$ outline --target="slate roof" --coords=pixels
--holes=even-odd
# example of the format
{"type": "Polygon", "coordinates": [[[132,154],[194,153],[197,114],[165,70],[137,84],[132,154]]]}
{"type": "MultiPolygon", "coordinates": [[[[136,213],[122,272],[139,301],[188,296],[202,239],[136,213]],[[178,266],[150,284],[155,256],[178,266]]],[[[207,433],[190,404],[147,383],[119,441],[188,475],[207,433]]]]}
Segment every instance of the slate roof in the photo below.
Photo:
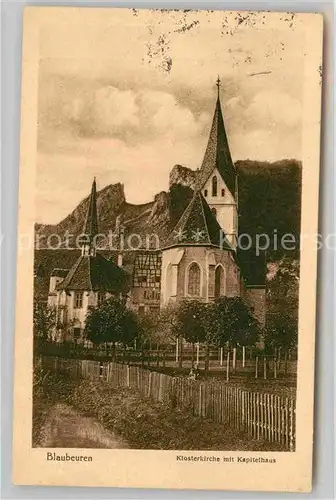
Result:
{"type": "Polygon", "coordinates": [[[212,213],[210,208],[200,191],[196,191],[193,198],[185,210],[180,219],[166,241],[164,248],[180,246],[212,246],[221,247],[221,239],[223,240],[222,249],[233,251],[214,214],[212,213]]]}
{"type": "Polygon", "coordinates": [[[198,177],[196,188],[201,189],[212,173],[217,168],[219,172],[231,193],[235,198],[236,170],[232,161],[226,133],[224,123],[219,96],[218,96],[215,109],[212,125],[207,146],[201,168],[198,177]]]}
{"type": "Polygon", "coordinates": [[[80,256],[68,273],[66,277],[57,287],[58,290],[71,290],[121,292],[126,292],[129,288],[129,277],[125,271],[112,262],[108,260],[98,253],[94,256],[80,256]]]}

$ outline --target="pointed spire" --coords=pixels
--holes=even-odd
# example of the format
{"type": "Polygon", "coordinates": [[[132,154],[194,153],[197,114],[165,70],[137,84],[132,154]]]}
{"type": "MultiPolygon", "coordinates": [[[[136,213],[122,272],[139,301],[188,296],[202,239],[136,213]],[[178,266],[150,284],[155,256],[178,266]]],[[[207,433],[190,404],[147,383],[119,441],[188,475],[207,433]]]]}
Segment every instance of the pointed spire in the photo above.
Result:
{"type": "Polygon", "coordinates": [[[219,74],[216,82],[218,96],[217,94],[217,98],[219,101],[220,97],[220,89],[221,81],[219,76],[219,74]]]}
{"type": "Polygon", "coordinates": [[[96,179],[94,176],[88,207],[86,218],[83,229],[83,234],[84,236],[82,248],[82,254],[95,255],[95,237],[98,233],[98,226],[97,203],[97,198],[96,179]]]}
{"type": "Polygon", "coordinates": [[[221,82],[219,76],[216,82],[217,90],[217,99],[212,124],[207,145],[198,180],[197,187],[201,189],[212,173],[217,168],[232,195],[235,196],[236,171],[232,160],[227,138],[221,107],[220,98],[220,90],[221,82]]]}

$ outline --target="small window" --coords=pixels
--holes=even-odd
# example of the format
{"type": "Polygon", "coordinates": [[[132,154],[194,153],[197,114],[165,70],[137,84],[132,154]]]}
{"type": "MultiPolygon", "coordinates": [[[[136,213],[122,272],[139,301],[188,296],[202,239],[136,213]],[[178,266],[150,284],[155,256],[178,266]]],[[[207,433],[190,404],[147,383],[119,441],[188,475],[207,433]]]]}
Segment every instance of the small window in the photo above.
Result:
{"type": "Polygon", "coordinates": [[[215,217],[217,216],[217,212],[216,208],[213,207],[211,210],[215,217]]]}
{"type": "Polygon", "coordinates": [[[225,189],[221,189],[221,196],[224,197],[225,195],[225,189]]]}
{"type": "Polygon", "coordinates": [[[79,292],[75,293],[75,308],[77,309],[81,309],[83,306],[83,294],[82,292],[79,292]]]}
{"type": "Polygon", "coordinates": [[[207,197],[208,193],[208,191],[206,188],[204,191],[204,197],[207,197]]]}
{"type": "Polygon", "coordinates": [[[215,197],[217,196],[217,178],[215,175],[212,179],[212,196],[215,197]]]}
{"type": "Polygon", "coordinates": [[[98,294],[97,303],[98,307],[102,305],[102,304],[105,300],[105,296],[106,298],[105,292],[98,292],[98,294]]]}

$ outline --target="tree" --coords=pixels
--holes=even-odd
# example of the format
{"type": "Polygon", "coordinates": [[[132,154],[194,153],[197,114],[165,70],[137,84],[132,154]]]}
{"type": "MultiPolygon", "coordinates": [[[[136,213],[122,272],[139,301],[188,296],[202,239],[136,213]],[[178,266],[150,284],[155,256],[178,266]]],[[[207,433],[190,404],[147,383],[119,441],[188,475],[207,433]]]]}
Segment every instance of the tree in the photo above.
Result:
{"type": "Polygon", "coordinates": [[[149,340],[150,345],[154,342],[160,345],[161,341],[161,337],[158,330],[159,318],[158,314],[154,315],[152,312],[148,312],[140,316],[138,316],[139,332],[138,338],[143,346],[149,340]]]}
{"type": "Polygon", "coordinates": [[[119,342],[126,345],[139,335],[139,327],[136,315],[133,311],[127,309],[123,301],[113,297],[103,302],[100,306],[89,311],[86,320],[85,332],[88,338],[95,344],[110,342],[114,345],[119,342]]]}
{"type": "Polygon", "coordinates": [[[33,312],[33,324],[34,336],[42,339],[46,341],[51,338],[57,326],[57,317],[56,308],[50,306],[46,303],[39,302],[35,302],[33,312]]]}
{"type": "Polygon", "coordinates": [[[297,323],[296,319],[289,315],[279,313],[272,316],[269,321],[264,335],[266,347],[269,350],[273,351],[280,347],[285,349],[289,349],[297,346],[298,334],[297,323]]]}
{"type": "Polygon", "coordinates": [[[205,319],[207,334],[207,342],[213,345],[224,346],[227,342],[233,346],[242,345],[252,345],[256,342],[261,331],[260,326],[258,322],[253,315],[251,310],[244,300],[240,297],[221,297],[208,306],[205,319]]]}
{"type": "Polygon", "coordinates": [[[159,320],[157,325],[158,329],[158,334],[160,337],[162,343],[168,343],[176,340],[176,339],[179,334],[178,304],[174,303],[170,303],[163,307],[160,311],[159,320]]]}
{"type": "Polygon", "coordinates": [[[288,348],[297,346],[298,334],[298,306],[299,284],[299,261],[286,257],[269,265],[268,272],[268,295],[267,293],[268,306],[267,319],[265,333],[265,344],[267,349],[272,349],[280,347],[288,348]]]}
{"type": "Polygon", "coordinates": [[[203,302],[196,300],[184,300],[178,305],[176,320],[177,329],[176,330],[180,337],[183,337],[188,342],[192,343],[192,362],[194,362],[194,345],[198,342],[203,342],[206,338],[206,326],[205,319],[207,306],[203,302]]]}

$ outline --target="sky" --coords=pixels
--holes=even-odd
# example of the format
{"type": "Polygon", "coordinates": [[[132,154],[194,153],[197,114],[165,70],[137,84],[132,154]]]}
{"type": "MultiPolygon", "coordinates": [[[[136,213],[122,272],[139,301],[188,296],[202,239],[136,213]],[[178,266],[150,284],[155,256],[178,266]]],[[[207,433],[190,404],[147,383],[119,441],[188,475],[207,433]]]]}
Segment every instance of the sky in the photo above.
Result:
{"type": "Polygon", "coordinates": [[[37,179],[36,210],[37,222],[58,223],[90,192],[92,180],[96,175],[98,189],[119,182],[123,183],[127,201],[131,203],[144,203],[152,200],[155,194],[169,188],[169,173],[176,163],[195,169],[201,165],[209,133],[217,95],[216,81],[218,74],[221,80],[220,95],[225,124],[233,160],[275,161],[285,158],[301,159],[303,73],[306,55],[302,16],[289,14],[189,11],[148,11],[104,9],[63,9],[60,15],[50,16],[40,30],[38,108],[37,179]]]}

